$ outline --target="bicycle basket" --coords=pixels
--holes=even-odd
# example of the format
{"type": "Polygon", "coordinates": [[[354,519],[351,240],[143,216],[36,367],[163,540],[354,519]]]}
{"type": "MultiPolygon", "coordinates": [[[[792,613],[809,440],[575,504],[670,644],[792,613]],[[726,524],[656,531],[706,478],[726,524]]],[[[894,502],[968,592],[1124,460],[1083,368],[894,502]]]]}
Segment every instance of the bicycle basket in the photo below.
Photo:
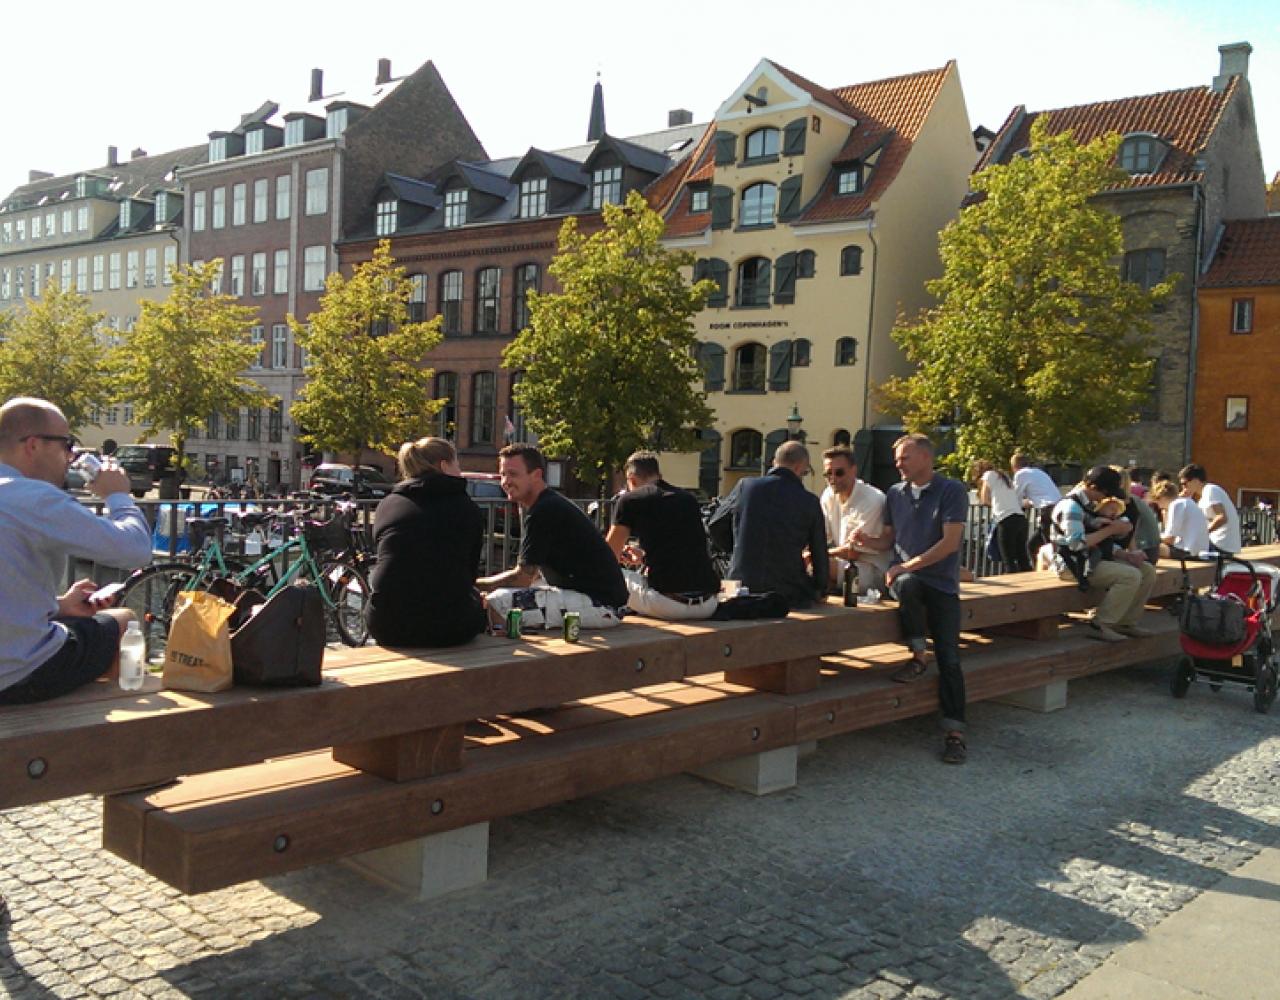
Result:
{"type": "Polygon", "coordinates": [[[337,553],[348,550],[351,546],[351,535],[349,519],[345,514],[337,512],[328,521],[305,521],[303,527],[303,532],[307,542],[312,550],[337,553]]]}

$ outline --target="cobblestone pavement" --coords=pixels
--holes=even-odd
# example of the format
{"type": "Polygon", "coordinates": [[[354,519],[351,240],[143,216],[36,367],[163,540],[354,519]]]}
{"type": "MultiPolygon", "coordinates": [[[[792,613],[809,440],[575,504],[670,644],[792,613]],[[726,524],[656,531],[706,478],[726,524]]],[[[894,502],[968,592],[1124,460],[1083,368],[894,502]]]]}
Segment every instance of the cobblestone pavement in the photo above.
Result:
{"type": "Polygon", "coordinates": [[[1051,998],[1280,835],[1277,717],[1256,715],[1245,691],[1195,689],[1184,703],[1169,698],[1163,669],[1149,667],[1073,682],[1068,709],[1046,717],[999,705],[973,705],[970,764],[953,769],[936,762],[937,732],[925,719],[827,741],[801,764],[799,788],[758,799],[689,777],[675,777],[493,824],[489,883],[433,902],[410,902],[337,865],[196,897],[182,897],[98,849],[99,802],[85,798],[0,814],[0,988],[17,997],[71,996],[553,998],[962,998],[1051,998]]]}

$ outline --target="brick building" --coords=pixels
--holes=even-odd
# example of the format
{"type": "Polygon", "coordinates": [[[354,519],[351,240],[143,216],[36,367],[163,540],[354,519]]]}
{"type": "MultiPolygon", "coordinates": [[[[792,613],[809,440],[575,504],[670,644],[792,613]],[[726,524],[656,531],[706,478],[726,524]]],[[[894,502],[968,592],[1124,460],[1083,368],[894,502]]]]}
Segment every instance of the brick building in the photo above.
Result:
{"type": "Polygon", "coordinates": [[[266,484],[299,485],[303,447],[289,416],[289,406],[303,385],[303,357],[286,321],[289,314],[303,319],[317,308],[327,275],[338,266],[333,246],[365,211],[385,171],[423,173],[456,156],[484,157],[483,149],[432,63],[428,62],[406,77],[393,77],[389,60],[379,60],[373,85],[362,90],[326,91],[322,71],[313,69],[308,101],[286,110],[269,101],[228,130],[209,132],[208,163],[179,172],[187,197],[185,228],[188,261],[223,260],[222,287],[260,310],[254,335],[264,346],[251,374],[281,402],[268,410],[210,415],[203,436],[193,437],[188,446],[214,478],[237,478],[253,469],[266,484]]]}
{"type": "Polygon", "coordinates": [[[978,170],[992,163],[1006,163],[1028,145],[1031,126],[1037,118],[1045,118],[1053,135],[1070,130],[1081,143],[1118,131],[1123,137],[1117,164],[1131,175],[1127,182],[1100,195],[1098,200],[1121,217],[1125,250],[1121,265],[1128,279],[1149,286],[1177,274],[1180,280],[1174,293],[1153,317],[1153,357],[1157,358],[1149,400],[1135,424],[1116,434],[1109,460],[1145,468],[1177,469],[1187,460],[1191,447],[1196,382],[1197,281],[1223,220],[1264,216],[1266,188],[1248,75],[1249,43],[1220,46],[1220,71],[1210,85],[1040,112],[1015,107],[978,163],[978,170]]]}

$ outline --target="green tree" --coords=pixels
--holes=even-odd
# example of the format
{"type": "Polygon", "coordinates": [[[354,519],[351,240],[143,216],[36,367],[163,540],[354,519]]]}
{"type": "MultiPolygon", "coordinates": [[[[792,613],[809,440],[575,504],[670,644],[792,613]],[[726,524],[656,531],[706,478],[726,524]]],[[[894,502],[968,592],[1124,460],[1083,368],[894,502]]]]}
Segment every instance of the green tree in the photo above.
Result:
{"type": "Polygon", "coordinates": [[[575,457],[582,471],[602,484],[636,447],[651,446],[674,451],[696,447],[695,428],[707,425],[713,417],[700,388],[703,373],[696,359],[697,340],[691,321],[716,286],[708,280],[690,286],[679,269],[693,265],[692,254],[668,251],[660,242],[665,224],[634,190],[624,206],[604,205],[604,228],[588,237],[580,233],[574,216],[567,219],[560,230],[558,253],[548,267],[563,291],[529,295],[531,323],[505,350],[503,365],[526,372],[514,393],[528,423],[548,453],[575,457]]]}
{"type": "Polygon", "coordinates": [[[57,281],[49,280],[40,299],[28,300],[25,310],[0,326],[0,400],[18,396],[34,396],[52,401],[62,409],[73,432],[92,422],[91,413],[112,398],[112,383],[107,364],[107,350],[97,331],[104,314],[92,312],[88,299],[73,288],[61,289],[57,281]]]}
{"type": "Polygon", "coordinates": [[[296,339],[305,349],[307,382],[291,411],[303,437],[319,450],[354,453],[357,464],[367,449],[393,453],[401,442],[421,436],[430,418],[443,404],[431,396],[433,370],[423,366],[423,357],[441,341],[439,317],[426,322],[408,322],[412,283],[391,256],[389,240],[379,242],[371,260],[358,265],[349,279],[335,273],[328,278],[319,309],[304,322],[288,317],[296,339]]]}
{"type": "Polygon", "coordinates": [[[226,413],[244,406],[262,406],[275,399],[244,373],[262,349],[250,339],[258,309],[240,305],[234,296],[212,292],[221,272],[221,260],[173,269],[171,294],[162,302],[141,301],[141,313],[133,329],[123,334],[122,343],[112,354],[116,400],[133,403],[136,420],[155,429],[168,431],[176,451],[175,466],[184,467],[186,440],[214,413],[226,413]]]}
{"type": "Polygon", "coordinates": [[[1082,146],[1068,133],[1051,136],[1041,119],[1034,124],[1028,154],[983,170],[973,177],[973,189],[983,197],[943,231],[940,246],[945,273],[927,286],[939,304],[910,326],[900,322],[892,335],[918,370],[881,387],[888,408],[901,413],[908,428],[926,431],[948,423],[955,428],[957,467],[979,457],[1001,461],[1017,447],[1065,461],[1085,462],[1105,450],[1107,433],[1131,422],[1148,395],[1153,362],[1148,357],[1151,309],[1173,290],[1173,279],[1146,290],[1123,279],[1117,264],[1124,248],[1119,218],[1096,201],[1097,194],[1117,185],[1126,176],[1112,165],[1120,136],[1107,136],[1082,146]]]}

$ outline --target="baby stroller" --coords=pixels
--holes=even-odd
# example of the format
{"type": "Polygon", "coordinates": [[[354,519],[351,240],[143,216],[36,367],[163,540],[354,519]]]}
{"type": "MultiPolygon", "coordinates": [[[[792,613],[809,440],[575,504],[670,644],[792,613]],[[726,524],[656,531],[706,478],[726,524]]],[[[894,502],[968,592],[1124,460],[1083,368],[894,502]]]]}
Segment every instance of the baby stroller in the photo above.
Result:
{"type": "Polygon", "coordinates": [[[1170,684],[1173,697],[1184,698],[1194,680],[1205,680],[1215,692],[1226,682],[1246,685],[1253,689],[1255,710],[1266,714],[1276,698],[1279,663],[1270,621],[1280,599],[1280,569],[1267,564],[1255,564],[1221,552],[1217,559],[1214,586],[1204,594],[1197,594],[1190,585],[1185,556],[1182,560],[1182,592],[1176,608],[1180,625],[1180,643],[1183,653],[1176,662],[1170,684]]]}

